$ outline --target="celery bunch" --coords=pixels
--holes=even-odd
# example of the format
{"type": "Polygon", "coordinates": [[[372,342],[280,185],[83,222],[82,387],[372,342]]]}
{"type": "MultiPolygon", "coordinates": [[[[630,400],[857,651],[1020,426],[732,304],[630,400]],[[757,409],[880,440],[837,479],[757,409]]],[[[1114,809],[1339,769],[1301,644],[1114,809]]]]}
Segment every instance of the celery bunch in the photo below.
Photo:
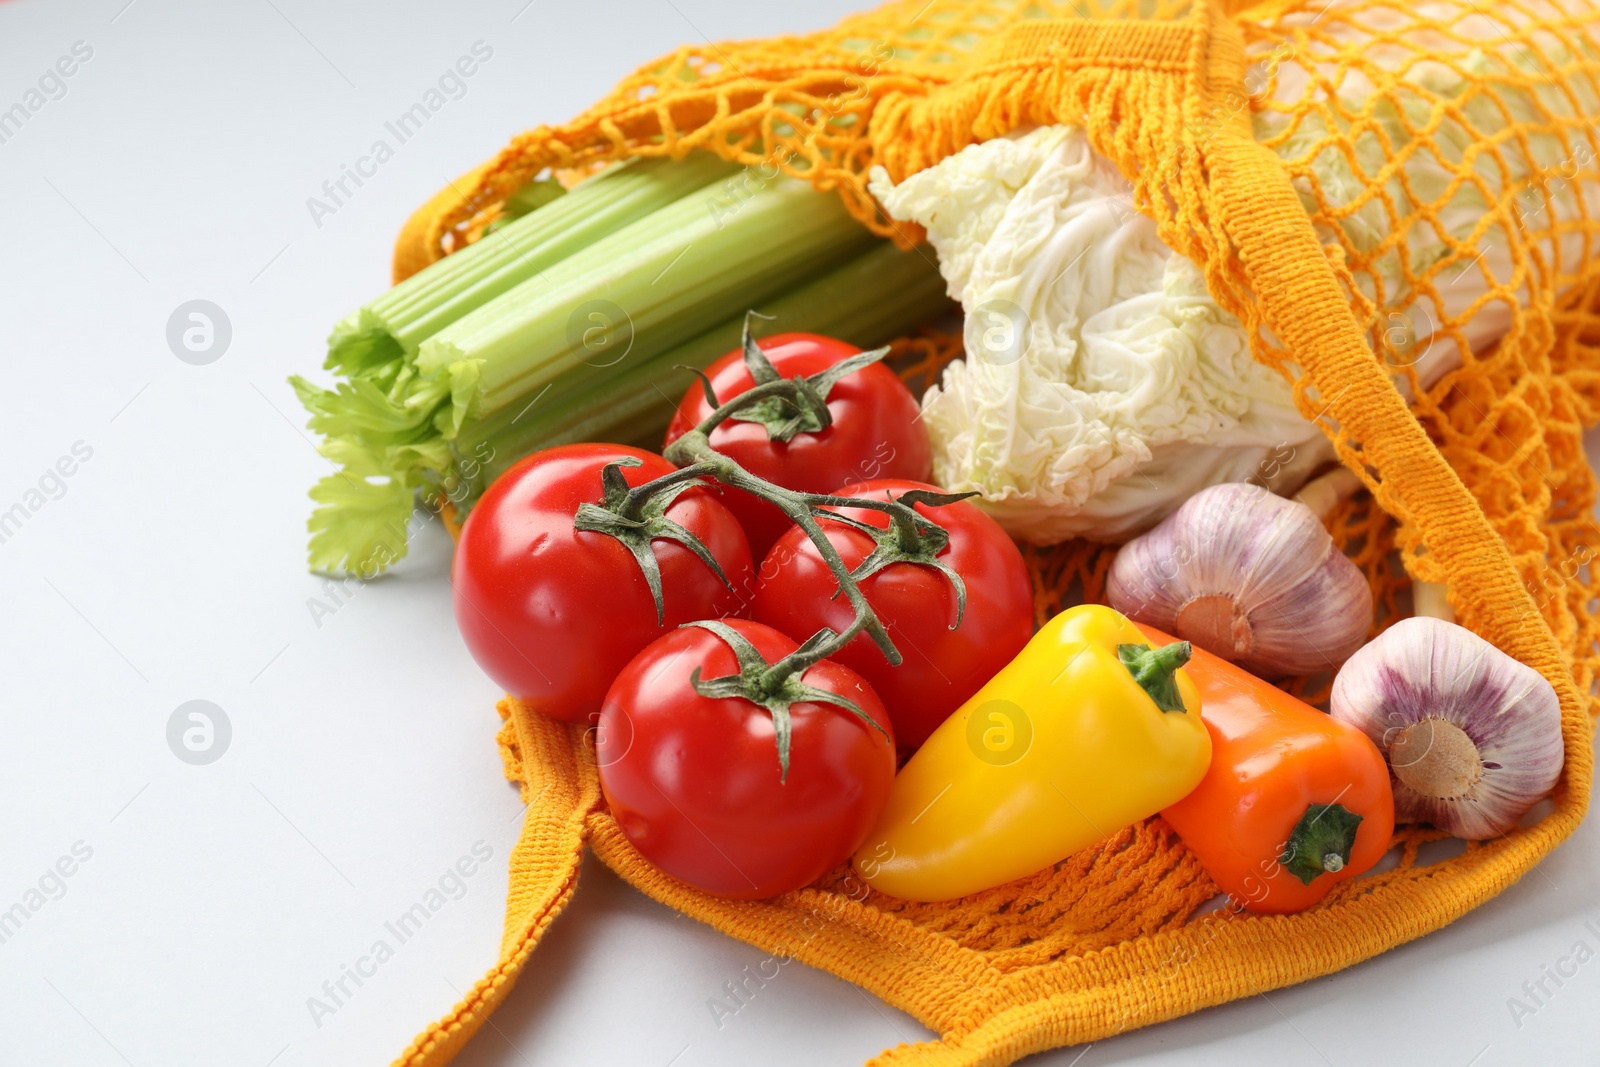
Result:
{"type": "Polygon", "coordinates": [[[327,457],[341,467],[312,489],[310,564],[315,570],[375,573],[404,554],[406,528],[416,494],[468,508],[495,475],[534,449],[580,439],[640,440],[661,430],[692,375],[676,366],[702,367],[737,344],[743,314],[751,309],[777,317],[771,328],[830,333],[862,346],[880,344],[948,306],[931,256],[897,251],[854,223],[837,198],[787,177],[764,181],[699,152],[682,161],[637,161],[611,168],[562,195],[551,185],[519,193],[508,216],[481,240],[425,269],[343,320],[331,335],[326,366],[341,378],[330,390],[292,378],[327,457]]]}

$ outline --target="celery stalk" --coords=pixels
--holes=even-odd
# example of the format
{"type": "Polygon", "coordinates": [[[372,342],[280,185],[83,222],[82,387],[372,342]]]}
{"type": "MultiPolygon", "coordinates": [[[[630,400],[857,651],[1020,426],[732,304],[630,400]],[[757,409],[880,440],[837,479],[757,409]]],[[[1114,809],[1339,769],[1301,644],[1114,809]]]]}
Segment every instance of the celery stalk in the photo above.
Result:
{"type": "MultiPolygon", "coordinates": [[[[450,446],[457,471],[473,471],[471,495],[457,500],[458,506],[467,504],[497,476],[522,457],[538,449],[583,440],[646,442],[656,448],[679,399],[695,379],[684,367],[702,368],[739,345],[744,318],[742,313],[699,336],[655,357],[635,362],[565,398],[538,402],[523,409],[507,408],[467,426],[450,446]]],[[[771,319],[761,323],[761,334],[800,331],[836,336],[866,350],[906,333],[951,307],[945,284],[927,251],[902,252],[885,241],[875,247],[818,279],[753,308],[771,319]]]]}
{"type": "MultiPolygon", "coordinates": [[[[559,378],[570,387],[600,376],[612,358],[609,349],[627,342],[629,358],[643,359],[686,341],[783,288],[835,264],[868,244],[872,237],[852,219],[837,197],[819,193],[807,183],[784,177],[741,204],[719,213],[715,191],[692,195],[593,244],[429,338],[418,351],[416,363],[420,376],[470,374],[476,378],[476,414],[487,414],[520,401],[559,378]],[[593,325],[611,340],[597,361],[585,307],[592,305],[606,326],[593,325]]],[[[457,412],[454,420],[459,426],[467,413],[457,412]]]]}
{"type": "Polygon", "coordinates": [[[905,330],[942,299],[929,261],[882,248],[863,255],[876,240],[850,218],[837,197],[793,179],[717,181],[734,169],[699,152],[684,161],[616,167],[533,209],[367,305],[335,327],[327,364],[342,376],[331,390],[292,378],[327,455],[343,468],[314,487],[310,553],[313,570],[376,572],[402,556],[414,492],[467,500],[481,488],[485,454],[512,459],[548,440],[637,433],[658,426],[665,410],[649,394],[676,399],[684,385],[673,363],[702,365],[736,345],[738,324],[751,306],[784,315],[788,328],[831,332],[866,345],[905,330]]]}
{"type": "Polygon", "coordinates": [[[736,167],[706,153],[695,153],[685,160],[636,160],[614,166],[484,236],[476,242],[408,278],[340,324],[330,339],[327,367],[353,373],[401,355],[414,353],[421,342],[456,320],[586,246],[706,186],[737,173],[736,167]]]}
{"type": "Polygon", "coordinates": [[[564,195],[566,189],[553,178],[529,182],[505,201],[501,207],[501,216],[486,227],[486,232],[492,232],[564,195]]]}

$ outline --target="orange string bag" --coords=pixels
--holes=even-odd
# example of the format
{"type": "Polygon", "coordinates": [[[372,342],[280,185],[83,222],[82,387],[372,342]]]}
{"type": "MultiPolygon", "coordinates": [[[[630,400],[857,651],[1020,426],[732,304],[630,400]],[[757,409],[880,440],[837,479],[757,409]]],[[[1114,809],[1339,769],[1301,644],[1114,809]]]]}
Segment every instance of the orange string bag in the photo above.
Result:
{"type": "MultiPolygon", "coordinates": [[[[1135,207],[1156,221],[1163,241],[1201,267],[1214,300],[1244,324],[1255,358],[1292,378],[1297,405],[1371,491],[1332,514],[1333,536],[1370,578],[1384,624],[1406,613],[1412,579],[1445,584],[1460,622],[1549,679],[1561,699],[1566,767],[1543,819],[1436,863],[1419,863],[1419,847],[1444,835],[1420,826],[1396,830],[1394,867],[1338,885],[1319,906],[1295,915],[1191,918],[1219,890],[1158,817],[1036,875],[959,901],[917,905],[872,893],[846,870],[768,902],[733,902],[706,896],[652,869],[629,844],[601,801],[590,740],[508,698],[499,705],[505,770],[529,804],[512,860],[504,937],[495,967],[395,1062],[412,1067],[447,1063],[505,997],[544,932],[573,894],[584,847],[644,893],[752,945],[833,972],[923,1021],[940,1039],[884,1051],[874,1064],[1001,1065],[1038,1050],[1092,1040],[1341,969],[1449,923],[1513,883],[1576,828],[1589,802],[1596,668],[1595,481],[1582,453],[1582,430],[1600,420],[1600,211],[1587,195],[1600,149],[1600,9],[1579,0],[1516,0],[1489,8],[1453,0],[1399,6],[1375,0],[1270,0],[1254,5],[1102,0],[1103,11],[1039,0],[904,0],[810,35],[682,49],[642,68],[569,125],[532,130],[436,197],[407,223],[394,258],[397,280],[474,239],[505,197],[546,170],[583,173],[608,160],[704,151],[836,191],[863,225],[907,245],[922,234],[881,217],[866,190],[866,171],[881,164],[897,182],[971,144],[1034,125],[1075,124],[1135,187],[1135,207]],[[1419,379],[1411,348],[1420,336],[1453,349],[1442,378],[1419,379]],[[1467,239],[1458,232],[1462,196],[1477,204],[1467,239]],[[1392,325],[1427,308],[1426,331],[1392,325]],[[1412,164],[1432,168],[1425,188],[1412,164]]],[[[1078,600],[1099,600],[1113,549],[1077,541],[1028,551],[1041,619],[1078,600]]],[[[960,349],[960,338],[919,339],[900,346],[921,381],[960,349]]],[[[1326,689],[1302,679],[1289,687],[1315,701],[1326,689]]]]}

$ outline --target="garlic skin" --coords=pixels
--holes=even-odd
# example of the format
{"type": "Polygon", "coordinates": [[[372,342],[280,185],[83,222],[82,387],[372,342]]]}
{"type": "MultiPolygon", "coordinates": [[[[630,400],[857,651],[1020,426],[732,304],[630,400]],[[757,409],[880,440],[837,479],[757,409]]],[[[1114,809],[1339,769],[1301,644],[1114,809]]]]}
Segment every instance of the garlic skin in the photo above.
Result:
{"type": "Polygon", "coordinates": [[[1559,701],[1548,680],[1463,627],[1435,618],[1418,616],[1399,621],[1349,659],[1335,679],[1331,696],[1331,715],[1364,731],[1390,762],[1396,821],[1424,822],[1467,840],[1487,840],[1514,829],[1523,814],[1551,791],[1565,762],[1559,701]]]}
{"type": "Polygon", "coordinates": [[[1201,490],[1149,532],[1127,543],[1118,553],[1107,578],[1107,602],[1123,614],[1198,645],[1261,676],[1271,678],[1333,670],[1364,643],[1373,617],[1373,596],[1362,572],[1339,551],[1319,519],[1307,506],[1246,483],[1228,483],[1201,490]]]}

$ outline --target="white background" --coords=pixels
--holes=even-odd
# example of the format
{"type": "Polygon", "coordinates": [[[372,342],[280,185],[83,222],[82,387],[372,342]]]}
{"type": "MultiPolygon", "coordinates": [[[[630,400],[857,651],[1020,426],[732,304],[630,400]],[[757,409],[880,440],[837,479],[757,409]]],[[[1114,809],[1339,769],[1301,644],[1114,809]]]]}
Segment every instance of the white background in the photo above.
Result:
{"type": "MultiPolygon", "coordinates": [[[[0,2],[0,110],[10,106],[80,40],[94,55],[0,152],[0,323],[4,326],[0,512],[20,501],[77,441],[93,454],[0,550],[4,715],[0,759],[0,911],[19,901],[76,842],[93,854],[0,950],[0,1061],[6,1064],[287,1066],[385,1064],[492,964],[520,806],[494,746],[496,691],[467,657],[450,618],[445,534],[428,528],[396,574],[361,590],[317,625],[307,599],[327,595],[303,567],[306,489],[323,471],[285,376],[317,369],[329,325],[385,286],[391,241],[408,211],[523,128],[573,116],[635,65],[680,43],[823,27],[861,0],[816,0],[804,5],[675,0],[324,4],[301,0],[111,0],[66,4],[0,2]],[[452,102],[332,216],[315,223],[306,205],[479,40],[494,52],[452,102]],[[306,1005],[478,841],[494,851],[491,863],[319,1027],[306,1005]],[[220,304],[233,324],[230,349],[209,367],[180,363],[164,340],[168,315],[194,297],[220,304]],[[164,736],[173,709],[192,698],[216,702],[232,722],[232,746],[211,766],[180,763],[164,736]]],[[[1588,825],[1534,874],[1455,926],[1343,974],[1032,1062],[1066,1065],[1409,1062],[1446,1065],[1595,1062],[1600,963],[1588,963],[1519,1027],[1506,1003],[1581,940],[1600,950],[1600,908],[1590,887],[1600,859],[1600,834],[1588,825]]],[[[573,907],[555,924],[514,994],[459,1062],[467,1065],[853,1063],[926,1032],[912,1020],[827,975],[793,964],[719,1029],[706,1002],[763,954],[644,899],[589,860],[573,907]]]]}

